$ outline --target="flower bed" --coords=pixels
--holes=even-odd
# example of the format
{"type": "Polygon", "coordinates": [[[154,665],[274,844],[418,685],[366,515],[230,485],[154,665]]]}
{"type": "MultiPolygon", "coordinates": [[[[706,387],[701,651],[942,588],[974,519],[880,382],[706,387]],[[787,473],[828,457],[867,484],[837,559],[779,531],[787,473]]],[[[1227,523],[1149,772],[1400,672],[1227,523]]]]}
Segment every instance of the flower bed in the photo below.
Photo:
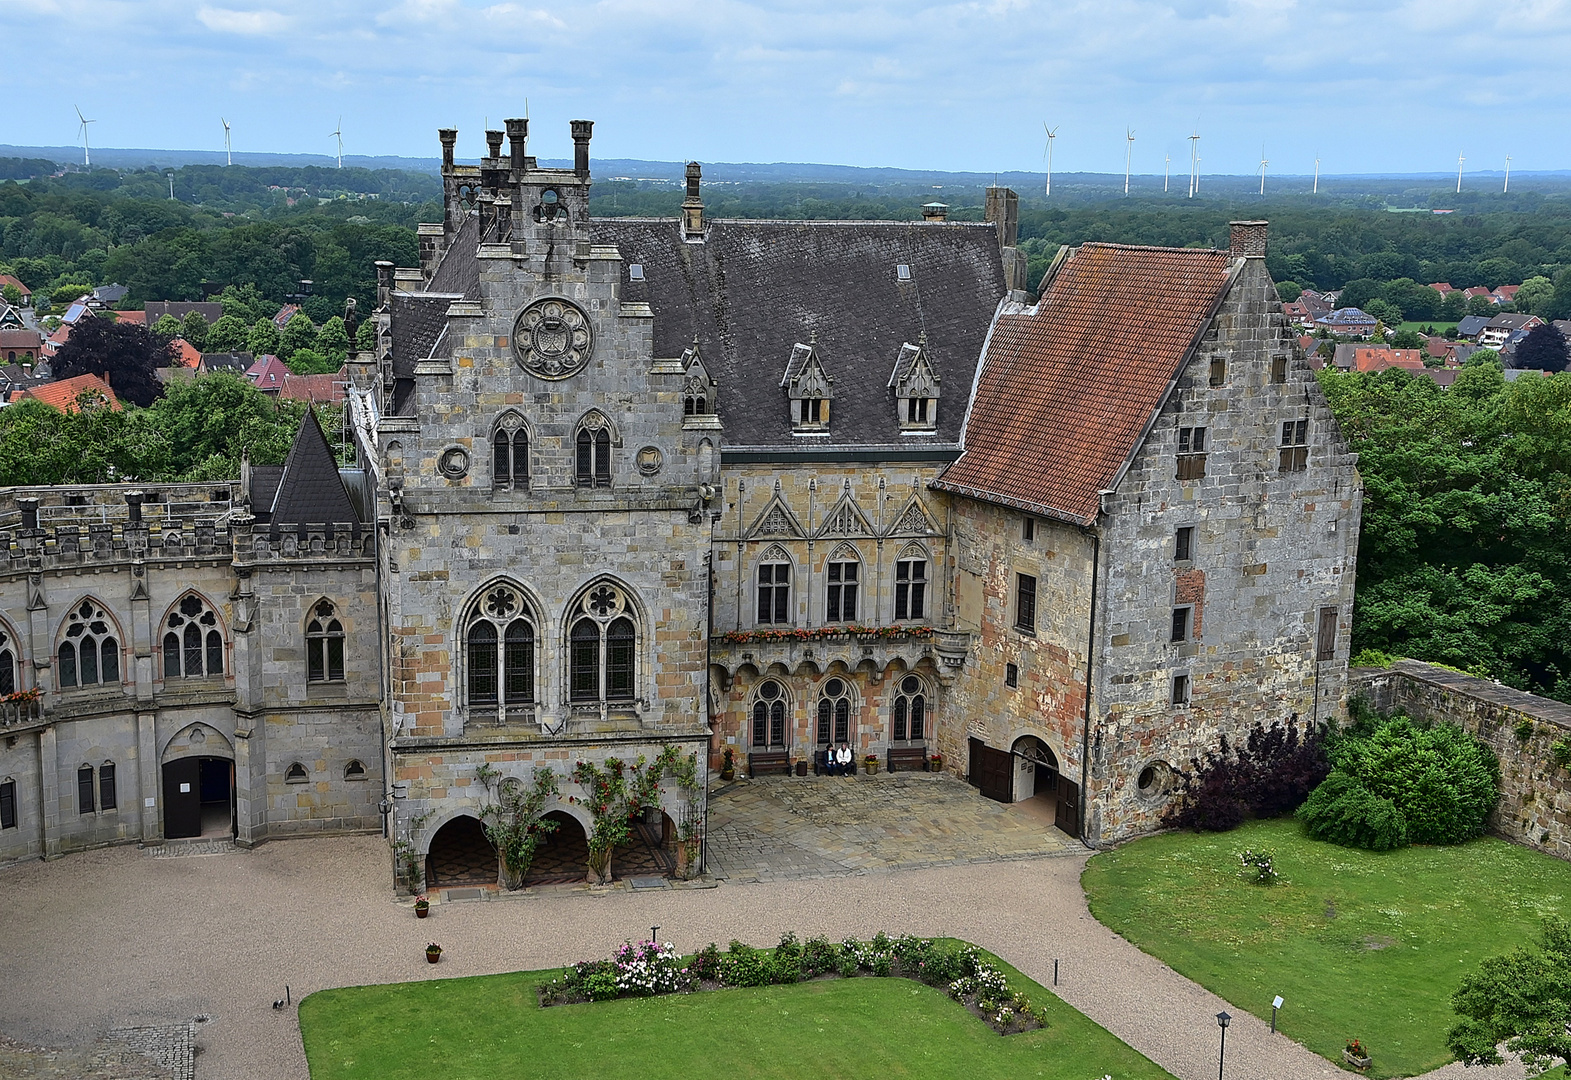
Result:
{"type": "Polygon", "coordinates": [[[815,641],[845,637],[888,639],[897,637],[928,638],[935,636],[936,632],[932,627],[917,625],[863,626],[852,625],[848,626],[832,626],[786,630],[749,630],[729,632],[720,635],[722,642],[729,644],[744,644],[756,642],[778,642],[815,641]]]}
{"type": "Polygon", "coordinates": [[[941,988],[1002,1035],[1044,1028],[1046,1022],[1023,993],[1012,992],[1002,971],[982,958],[974,946],[947,947],[941,943],[904,934],[892,940],[882,933],[865,942],[849,938],[836,945],[823,936],[804,942],[788,932],[774,949],[758,949],[733,940],[724,953],[713,943],[689,958],[681,957],[670,943],[647,941],[624,944],[611,959],[584,961],[564,968],[561,976],[537,987],[541,1007],[622,998],[794,983],[813,979],[871,977],[904,977],[941,988]]]}

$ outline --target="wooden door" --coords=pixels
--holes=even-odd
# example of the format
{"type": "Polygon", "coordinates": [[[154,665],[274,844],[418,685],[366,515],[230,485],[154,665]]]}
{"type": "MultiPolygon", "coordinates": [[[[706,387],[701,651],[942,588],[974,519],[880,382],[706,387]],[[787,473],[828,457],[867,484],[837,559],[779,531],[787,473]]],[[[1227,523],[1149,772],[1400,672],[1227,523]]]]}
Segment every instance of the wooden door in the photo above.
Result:
{"type": "Polygon", "coordinates": [[[980,740],[973,738],[969,740],[970,756],[969,778],[971,783],[978,787],[983,796],[1003,802],[1012,802],[1013,759],[1011,754],[988,746],[980,740]]]}
{"type": "Polygon", "coordinates": [[[201,836],[200,758],[188,758],[167,763],[163,767],[164,835],[166,839],[174,839],[201,836]]]}
{"type": "Polygon", "coordinates": [[[1057,784],[1058,796],[1055,823],[1058,828],[1072,836],[1078,837],[1080,833],[1080,795],[1078,786],[1060,775],[1057,784]]]}

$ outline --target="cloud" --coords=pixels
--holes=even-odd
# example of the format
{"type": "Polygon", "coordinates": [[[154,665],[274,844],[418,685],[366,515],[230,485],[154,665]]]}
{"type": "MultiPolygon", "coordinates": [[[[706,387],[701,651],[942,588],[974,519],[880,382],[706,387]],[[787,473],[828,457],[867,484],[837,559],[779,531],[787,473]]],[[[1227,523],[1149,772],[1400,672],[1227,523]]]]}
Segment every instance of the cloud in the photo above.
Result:
{"type": "Polygon", "coordinates": [[[208,29],[218,32],[252,36],[276,34],[287,28],[291,20],[281,13],[269,10],[243,11],[203,6],[197,10],[197,17],[208,29]]]}

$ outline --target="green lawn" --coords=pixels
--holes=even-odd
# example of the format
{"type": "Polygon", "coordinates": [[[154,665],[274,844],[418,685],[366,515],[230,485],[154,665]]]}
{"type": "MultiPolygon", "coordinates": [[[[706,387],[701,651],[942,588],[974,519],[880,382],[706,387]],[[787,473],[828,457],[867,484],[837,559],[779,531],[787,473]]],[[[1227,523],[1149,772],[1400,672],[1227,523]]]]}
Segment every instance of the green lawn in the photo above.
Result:
{"type": "Polygon", "coordinates": [[[1410,330],[1422,333],[1426,327],[1433,327],[1436,334],[1443,334],[1449,329],[1454,329],[1458,323],[1453,321],[1433,320],[1420,320],[1418,321],[1404,321],[1394,329],[1401,330],[1410,330]]]}
{"type": "Polygon", "coordinates": [[[1455,1021],[1449,997],[1479,960],[1536,938],[1543,915],[1571,913],[1571,864],[1490,838],[1451,848],[1411,848],[1385,853],[1359,851],[1309,840],[1295,820],[1256,822],[1225,834],[1170,833],[1137,841],[1091,859],[1082,878],[1092,912],[1110,928],[1240,1008],[1269,1019],[1274,994],[1286,998],[1278,1028],[1315,1051],[1336,1061],[1347,1038],[1360,1037],[1373,1056],[1372,1077],[1406,1076],[1428,1071],[1451,1059],[1444,1036],[1455,1021]],[[1269,887],[1254,886],[1237,877],[1241,850],[1273,848],[1283,883],[1269,887]]]}
{"type": "Polygon", "coordinates": [[[302,1034],[313,1080],[431,1080],[501,1080],[514,1077],[674,1080],[718,1078],[1009,1077],[1085,1080],[1110,1074],[1118,1080],[1172,1080],[1169,1074],[1009,966],[1002,964],[1014,987],[1045,1009],[1050,1026],[1030,1033],[1002,1037],[940,991],[907,979],[867,977],[539,1009],[533,987],[560,972],[550,971],[330,990],[311,995],[299,1006],[302,1034]]]}

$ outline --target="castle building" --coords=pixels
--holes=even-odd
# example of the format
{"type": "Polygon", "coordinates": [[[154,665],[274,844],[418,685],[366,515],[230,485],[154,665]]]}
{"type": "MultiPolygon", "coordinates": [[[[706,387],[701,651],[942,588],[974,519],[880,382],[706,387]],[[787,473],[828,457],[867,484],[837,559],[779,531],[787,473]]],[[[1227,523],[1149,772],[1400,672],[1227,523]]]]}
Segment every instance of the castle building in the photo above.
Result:
{"type": "MultiPolygon", "coordinates": [[[[1257,724],[1328,717],[1343,701],[1361,492],[1357,471],[1266,274],[1264,222],[1235,222],[1230,251],[1088,245],[1060,251],[1036,294],[1026,292],[1014,192],[989,188],[984,222],[951,222],[937,205],[919,222],[744,221],[707,218],[695,163],[678,219],[590,218],[589,121],[573,121],[574,167],[544,169],[526,152],[527,121],[508,120],[476,167],[455,163],[456,131],[443,129],[444,221],[419,227],[421,266],[378,265],[377,350],[350,355],[349,406],[357,466],[340,469],[312,419],[281,469],[252,469],[236,484],[0,491],[9,569],[0,567],[1,861],[108,843],[229,832],[243,845],[308,831],[385,829],[413,887],[495,879],[495,859],[478,820],[498,782],[527,782],[546,766],[562,781],[543,864],[571,867],[593,823],[568,776],[576,764],[670,758],[769,774],[846,745],[892,769],[941,764],[996,799],[1051,799],[1060,829],[1101,845],[1153,827],[1188,762],[1257,724]]],[[[639,831],[655,870],[704,819],[706,767],[695,790],[668,783],[639,831]]]]}

